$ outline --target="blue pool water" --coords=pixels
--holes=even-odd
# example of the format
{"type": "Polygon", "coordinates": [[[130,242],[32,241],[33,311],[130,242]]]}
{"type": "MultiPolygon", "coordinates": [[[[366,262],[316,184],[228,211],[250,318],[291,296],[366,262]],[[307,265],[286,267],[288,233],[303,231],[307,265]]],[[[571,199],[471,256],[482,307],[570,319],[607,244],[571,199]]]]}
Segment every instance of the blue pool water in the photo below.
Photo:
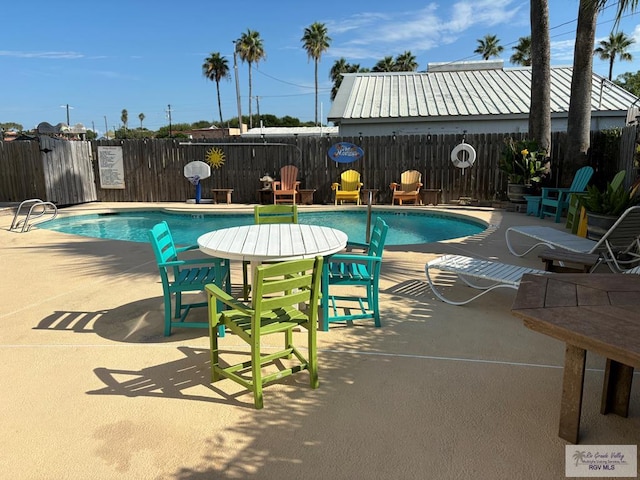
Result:
{"type": "MultiPolygon", "coordinates": [[[[253,224],[253,214],[199,214],[173,213],[154,211],[142,211],[60,217],[52,221],[41,224],[39,228],[95,238],[121,240],[139,242],[148,242],[148,230],[161,220],[166,220],[172,232],[175,243],[180,245],[195,244],[199,236],[209,231],[234,226],[253,224]]],[[[418,244],[472,235],[482,232],[486,228],[484,224],[457,217],[426,213],[383,211],[372,211],[372,223],[378,215],[390,225],[386,245],[403,245],[418,244]]],[[[346,232],[350,241],[364,242],[366,237],[367,211],[327,211],[323,212],[299,212],[299,223],[327,226],[339,229],[346,232]]]]}

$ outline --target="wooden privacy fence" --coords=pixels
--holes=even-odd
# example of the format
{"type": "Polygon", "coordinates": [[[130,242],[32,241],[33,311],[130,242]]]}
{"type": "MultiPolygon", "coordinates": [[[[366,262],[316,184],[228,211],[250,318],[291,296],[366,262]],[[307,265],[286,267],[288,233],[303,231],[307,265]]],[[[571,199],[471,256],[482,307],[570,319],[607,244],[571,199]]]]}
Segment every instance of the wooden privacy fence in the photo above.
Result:
{"type": "MultiPolygon", "coordinates": [[[[260,140],[232,137],[211,143],[173,139],[76,142],[42,137],[37,141],[0,142],[0,202],[17,202],[29,198],[40,198],[62,206],[93,201],[118,202],[181,202],[194,197],[195,187],[184,177],[183,170],[186,164],[195,160],[205,161],[207,152],[214,147],[224,152],[224,163],[218,168],[212,167],[212,177],[201,181],[202,198],[211,198],[211,188],[233,188],[233,203],[257,203],[260,178],[267,174],[277,179],[281,167],[290,164],[298,166],[303,189],[315,189],[314,203],[333,203],[331,183],[337,181],[341,172],[351,168],[360,171],[365,188],[378,190],[378,203],[391,203],[390,183],[399,181],[402,171],[413,169],[421,171],[425,189],[442,189],[441,202],[455,201],[461,197],[471,197],[485,202],[505,198],[507,177],[497,168],[506,137],[524,138],[523,134],[468,134],[464,140],[478,152],[473,167],[462,170],[451,163],[451,152],[462,140],[462,135],[428,135],[353,137],[283,137],[260,140]],[[123,188],[106,188],[100,177],[99,147],[121,147],[123,188]],[[364,149],[364,158],[350,164],[339,164],[329,159],[327,153],[331,145],[341,141],[354,143],[364,149]]],[[[627,168],[629,183],[635,175],[633,160],[636,144],[636,127],[626,127],[619,142],[619,155],[596,168],[614,171],[627,168]]],[[[562,161],[565,133],[553,133],[551,155],[554,185],[565,185],[573,176],[573,171],[563,171],[562,161]]],[[[596,132],[591,142],[598,142],[596,132]]]]}

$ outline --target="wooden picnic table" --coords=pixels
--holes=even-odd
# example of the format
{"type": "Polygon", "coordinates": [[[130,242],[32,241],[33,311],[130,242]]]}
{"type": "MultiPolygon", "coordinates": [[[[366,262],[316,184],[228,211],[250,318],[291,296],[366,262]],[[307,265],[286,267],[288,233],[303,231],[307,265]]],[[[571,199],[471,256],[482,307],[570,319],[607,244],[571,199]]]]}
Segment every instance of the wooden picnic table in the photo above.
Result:
{"type": "Polygon", "coordinates": [[[607,358],[601,404],[601,414],[613,413],[627,418],[634,367],[640,368],[640,275],[628,274],[591,274],[523,275],[512,309],[513,314],[523,319],[526,327],[565,342],[566,346],[559,428],[559,436],[572,443],[578,443],[586,354],[587,350],[607,358]]]}

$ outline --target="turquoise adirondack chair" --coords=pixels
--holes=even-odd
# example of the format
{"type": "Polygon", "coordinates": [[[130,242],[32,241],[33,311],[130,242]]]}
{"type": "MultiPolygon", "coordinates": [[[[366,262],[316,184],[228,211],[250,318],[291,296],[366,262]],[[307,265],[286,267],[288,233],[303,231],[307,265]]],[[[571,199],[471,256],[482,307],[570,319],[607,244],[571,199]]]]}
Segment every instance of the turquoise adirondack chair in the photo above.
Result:
{"type": "MultiPolygon", "coordinates": [[[[154,251],[163,287],[164,309],[165,313],[164,330],[164,336],[171,336],[172,327],[208,328],[209,322],[187,322],[186,318],[191,308],[208,306],[207,301],[188,303],[182,303],[182,292],[199,292],[204,291],[205,285],[214,283],[229,293],[231,289],[229,260],[212,257],[182,260],[178,258],[179,254],[191,250],[198,249],[197,244],[185,247],[176,247],[167,223],[162,221],[149,230],[148,235],[154,251]],[[172,299],[176,303],[172,312],[172,299]]],[[[221,325],[220,336],[224,336],[224,331],[221,325]]]]}
{"type": "Polygon", "coordinates": [[[573,193],[577,193],[584,192],[594,172],[593,167],[587,166],[581,168],[577,171],[569,188],[551,188],[543,187],[542,192],[540,206],[540,218],[544,219],[547,216],[554,216],[555,222],[560,223],[562,215],[569,208],[570,196],[573,193]]]}
{"type": "Polygon", "coordinates": [[[330,322],[341,322],[359,319],[373,319],[375,326],[380,327],[379,294],[379,279],[383,252],[388,226],[381,218],[377,216],[372,232],[370,242],[366,244],[349,244],[359,248],[366,248],[365,254],[353,253],[339,253],[326,257],[323,269],[321,302],[322,310],[320,329],[328,332],[330,322]],[[344,290],[336,293],[335,289],[343,286],[351,286],[364,287],[365,295],[348,294],[344,290]]]}

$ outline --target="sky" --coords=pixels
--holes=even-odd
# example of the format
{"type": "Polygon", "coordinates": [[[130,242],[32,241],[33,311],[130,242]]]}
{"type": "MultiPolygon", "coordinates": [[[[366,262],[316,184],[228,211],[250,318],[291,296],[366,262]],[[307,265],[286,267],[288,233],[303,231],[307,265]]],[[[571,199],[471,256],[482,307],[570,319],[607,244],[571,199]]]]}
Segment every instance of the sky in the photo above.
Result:
{"type": "MultiPolygon", "coordinates": [[[[285,0],[230,2],[192,0],[186,3],[162,0],[112,0],[108,2],[31,0],[28,10],[18,2],[3,3],[3,21],[0,30],[0,123],[15,122],[30,130],[41,122],[60,123],[82,124],[100,134],[122,126],[121,111],[127,109],[130,128],[140,127],[139,113],[144,114],[143,127],[153,130],[172,124],[219,120],[215,83],[202,76],[202,63],[215,51],[228,58],[231,76],[219,83],[224,121],[237,116],[235,80],[233,74],[233,42],[249,29],[259,32],[267,57],[253,67],[253,113],[298,117],[302,122],[315,120],[314,62],[309,60],[301,40],[305,28],[318,21],[325,24],[331,41],[329,49],[323,53],[319,66],[319,115],[325,124],[331,106],[329,70],[341,56],[351,63],[370,68],[384,56],[396,56],[408,50],[416,57],[419,71],[425,71],[429,62],[474,61],[482,59],[473,52],[486,34],[496,35],[504,49],[501,58],[506,68],[519,37],[530,35],[529,3],[520,0],[398,1],[362,0],[307,2],[285,0]]],[[[579,0],[550,0],[551,66],[571,65],[579,0]]],[[[629,49],[634,61],[615,63],[613,78],[625,72],[640,72],[640,13],[625,15],[618,29],[637,40],[629,49]]],[[[611,6],[599,14],[596,43],[608,37],[612,30],[617,2],[610,0],[611,6]]],[[[243,115],[248,115],[248,66],[238,61],[238,77],[243,115]]],[[[609,63],[594,57],[594,72],[607,77],[609,63]]]]}

